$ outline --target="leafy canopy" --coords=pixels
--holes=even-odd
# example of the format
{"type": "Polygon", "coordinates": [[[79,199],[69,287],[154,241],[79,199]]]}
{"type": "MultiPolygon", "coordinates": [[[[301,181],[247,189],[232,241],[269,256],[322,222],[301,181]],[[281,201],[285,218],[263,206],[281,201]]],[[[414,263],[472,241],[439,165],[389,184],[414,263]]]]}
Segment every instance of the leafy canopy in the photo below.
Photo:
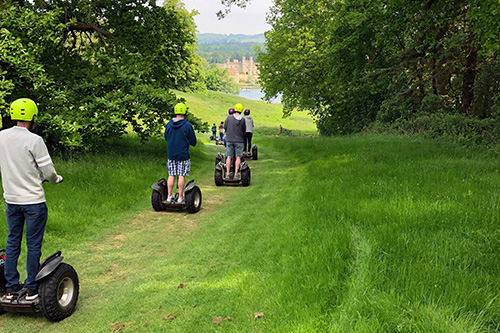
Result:
{"type": "MultiPolygon", "coordinates": [[[[201,59],[195,55],[195,26],[191,15],[178,0],[167,0],[163,7],[157,6],[155,1],[139,0],[126,0],[72,1],[51,0],[34,2],[16,1],[0,1],[0,33],[3,41],[0,45],[0,108],[5,111],[10,101],[20,97],[29,97],[36,101],[41,112],[37,124],[51,145],[57,146],[90,148],[105,139],[122,135],[129,127],[143,139],[159,133],[168,119],[173,116],[173,107],[177,100],[171,89],[198,89],[202,78],[201,59]]],[[[206,130],[208,125],[188,114],[188,118],[198,130],[206,130]]],[[[4,114],[2,123],[8,122],[4,114]]]]}
{"type": "Polygon", "coordinates": [[[330,135],[357,132],[376,121],[389,124],[394,124],[437,113],[456,115],[470,119],[497,119],[500,114],[500,64],[498,60],[500,45],[499,24],[500,2],[493,0],[480,1],[446,0],[441,1],[361,0],[328,1],[324,0],[276,0],[267,19],[273,29],[266,33],[266,51],[261,51],[257,59],[260,64],[261,82],[267,98],[281,94],[286,113],[295,108],[309,111],[315,116],[321,133],[330,135]]]}

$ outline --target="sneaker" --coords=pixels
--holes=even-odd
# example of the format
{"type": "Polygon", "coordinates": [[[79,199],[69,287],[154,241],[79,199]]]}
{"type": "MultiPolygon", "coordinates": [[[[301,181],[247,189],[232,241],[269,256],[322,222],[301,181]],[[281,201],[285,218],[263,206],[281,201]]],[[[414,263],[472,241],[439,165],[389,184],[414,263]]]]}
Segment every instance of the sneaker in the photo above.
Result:
{"type": "Polygon", "coordinates": [[[184,197],[180,197],[177,199],[177,203],[180,204],[184,204],[185,202],[185,198],[184,197]]]}
{"type": "Polygon", "coordinates": [[[241,180],[241,173],[240,175],[239,173],[235,175],[234,178],[234,179],[239,180],[241,180]]]}
{"type": "Polygon", "coordinates": [[[166,202],[171,203],[173,200],[173,196],[168,196],[166,200],[166,202]]]}
{"type": "Polygon", "coordinates": [[[36,290],[28,289],[27,288],[25,297],[26,301],[30,301],[35,300],[38,296],[38,291],[36,290]]]}
{"type": "Polygon", "coordinates": [[[19,285],[18,287],[15,287],[7,288],[6,292],[6,296],[5,296],[7,300],[11,300],[15,297],[13,296],[18,296],[18,292],[22,289],[19,285]]]}

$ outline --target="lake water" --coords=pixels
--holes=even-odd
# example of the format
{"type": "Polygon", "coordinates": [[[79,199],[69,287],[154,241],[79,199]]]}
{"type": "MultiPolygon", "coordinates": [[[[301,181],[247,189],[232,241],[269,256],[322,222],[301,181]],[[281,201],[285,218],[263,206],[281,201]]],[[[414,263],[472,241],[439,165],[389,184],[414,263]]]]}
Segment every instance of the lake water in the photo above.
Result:
{"type": "MultiPolygon", "coordinates": [[[[245,98],[253,100],[262,100],[264,96],[263,92],[259,89],[241,89],[240,92],[239,96],[245,98]]],[[[278,97],[271,100],[271,103],[281,103],[281,99],[279,95],[278,97]]]]}

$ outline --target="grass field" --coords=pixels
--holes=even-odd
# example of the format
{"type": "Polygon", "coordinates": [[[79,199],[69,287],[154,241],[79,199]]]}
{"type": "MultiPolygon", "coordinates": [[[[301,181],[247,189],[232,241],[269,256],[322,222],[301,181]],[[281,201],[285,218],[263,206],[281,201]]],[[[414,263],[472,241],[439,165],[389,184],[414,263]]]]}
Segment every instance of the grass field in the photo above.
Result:
{"type": "MultiPolygon", "coordinates": [[[[492,332],[500,330],[500,281],[498,253],[500,249],[499,208],[500,161],[490,150],[465,148],[454,145],[404,137],[368,136],[337,138],[272,137],[258,134],[254,140],[259,147],[259,161],[249,161],[253,183],[248,187],[215,187],[213,177],[214,155],[220,148],[205,140],[192,150],[192,176],[201,188],[203,196],[202,210],[193,216],[182,212],[154,212],[150,205],[151,184],[165,175],[165,143],[160,139],[142,145],[132,136],[116,142],[104,151],[88,155],[55,157],[56,168],[66,179],[60,186],[45,185],[50,213],[43,249],[44,256],[60,249],[68,262],[76,268],[81,281],[81,293],[76,313],[59,323],[52,323],[39,316],[3,314],[0,321],[0,331],[21,332],[268,332],[492,332]]],[[[5,217],[0,215],[0,239],[5,239],[5,217]]]]}
{"type": "Polygon", "coordinates": [[[251,115],[254,120],[256,133],[261,134],[278,134],[280,125],[285,128],[293,131],[298,134],[316,134],[317,132],[314,122],[308,114],[304,112],[293,112],[291,116],[286,118],[282,118],[282,105],[274,103],[265,103],[261,101],[256,101],[243,98],[218,92],[208,91],[204,94],[192,93],[176,92],[178,96],[185,98],[190,112],[212,125],[214,123],[218,126],[220,122],[225,120],[228,114],[228,109],[232,107],[237,103],[242,103],[245,109],[247,108],[251,110],[251,115]]]}

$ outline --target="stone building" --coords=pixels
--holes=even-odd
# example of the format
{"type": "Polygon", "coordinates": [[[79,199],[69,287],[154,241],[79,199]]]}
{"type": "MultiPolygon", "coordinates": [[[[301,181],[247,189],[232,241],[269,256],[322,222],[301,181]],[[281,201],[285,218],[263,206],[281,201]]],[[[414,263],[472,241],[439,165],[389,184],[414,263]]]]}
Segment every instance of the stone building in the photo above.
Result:
{"type": "Polygon", "coordinates": [[[236,83],[256,83],[259,73],[257,67],[257,63],[255,63],[253,57],[249,57],[248,61],[244,56],[240,62],[237,58],[232,61],[228,58],[225,63],[217,65],[228,69],[230,74],[234,79],[236,83]]]}

